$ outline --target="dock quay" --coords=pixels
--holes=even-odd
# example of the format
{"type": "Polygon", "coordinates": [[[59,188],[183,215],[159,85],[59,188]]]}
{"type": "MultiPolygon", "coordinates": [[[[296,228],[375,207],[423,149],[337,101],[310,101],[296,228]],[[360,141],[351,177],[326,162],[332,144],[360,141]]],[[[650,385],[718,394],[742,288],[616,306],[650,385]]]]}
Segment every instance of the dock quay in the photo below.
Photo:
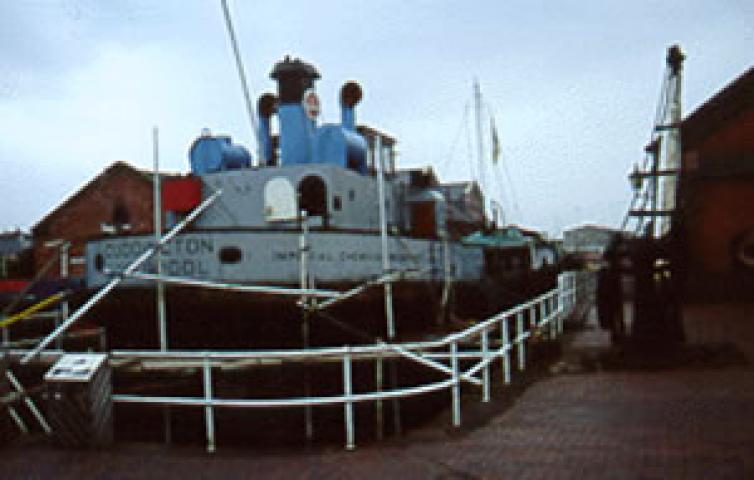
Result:
{"type": "MultiPolygon", "coordinates": [[[[479,402],[479,394],[465,395],[463,406],[465,422],[460,429],[447,428],[452,409],[448,408],[435,422],[351,452],[334,445],[309,448],[255,448],[223,447],[211,456],[200,446],[136,442],[124,442],[102,451],[59,449],[44,442],[26,440],[4,446],[1,478],[138,478],[157,474],[165,478],[242,478],[251,474],[259,478],[709,478],[750,478],[754,472],[754,420],[751,415],[754,398],[754,379],[750,351],[741,356],[721,344],[705,347],[662,367],[602,364],[593,359],[615,357],[606,332],[595,325],[593,316],[581,330],[565,334],[561,359],[552,359],[548,367],[531,373],[537,380],[522,391],[515,388],[493,389],[491,405],[479,402]]],[[[713,314],[741,315],[741,308],[690,306],[684,308],[687,325],[713,314]]]]}

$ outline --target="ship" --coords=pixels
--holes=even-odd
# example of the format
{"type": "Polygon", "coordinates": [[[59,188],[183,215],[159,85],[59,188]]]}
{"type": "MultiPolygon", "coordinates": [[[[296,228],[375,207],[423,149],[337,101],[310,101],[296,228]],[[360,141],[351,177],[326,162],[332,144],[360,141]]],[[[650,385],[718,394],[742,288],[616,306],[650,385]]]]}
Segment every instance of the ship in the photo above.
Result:
{"type": "Polygon", "coordinates": [[[318,123],[321,106],[316,87],[320,72],[306,61],[286,57],[275,65],[270,75],[277,84],[277,94],[263,94],[257,102],[259,148],[254,163],[250,152],[229,137],[204,130],[189,148],[190,173],[163,181],[159,200],[164,217],[156,230],[166,229],[166,235],[103,235],[86,243],[86,287],[93,291],[119,286],[97,304],[92,316],[107,328],[110,348],[150,348],[159,345],[175,348],[270,348],[300,346],[302,320],[306,325],[306,345],[327,345],[424,336],[450,328],[456,323],[488,315],[555,286],[556,269],[533,270],[534,243],[514,228],[499,228],[485,215],[485,201],[477,182],[440,184],[431,168],[402,170],[396,167],[396,139],[381,130],[356,123],[356,107],[363,95],[360,84],[348,80],[340,90],[341,123],[318,123]],[[167,287],[162,308],[155,299],[155,285],[167,287]],[[167,310],[160,328],[154,322],[160,308],[167,310]]]}

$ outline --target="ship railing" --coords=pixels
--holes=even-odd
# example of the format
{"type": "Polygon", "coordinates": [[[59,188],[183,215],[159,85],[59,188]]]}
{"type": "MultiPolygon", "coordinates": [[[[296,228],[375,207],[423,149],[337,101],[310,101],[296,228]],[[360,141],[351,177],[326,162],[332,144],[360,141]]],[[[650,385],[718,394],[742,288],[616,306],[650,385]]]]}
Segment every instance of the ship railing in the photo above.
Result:
{"type": "MultiPolygon", "coordinates": [[[[223,351],[121,350],[110,352],[110,364],[117,369],[132,368],[136,365],[157,370],[167,370],[179,368],[198,368],[201,372],[202,396],[159,396],[115,392],[111,398],[115,403],[199,407],[203,408],[208,452],[213,452],[216,448],[214,412],[216,408],[307,408],[330,405],[343,405],[345,449],[351,450],[356,448],[355,403],[373,402],[381,415],[383,401],[418,396],[449,389],[451,394],[451,420],[454,427],[461,427],[461,387],[463,382],[482,389],[481,402],[491,402],[493,362],[500,361],[500,380],[503,385],[511,384],[514,371],[524,372],[527,361],[527,351],[533,339],[554,341],[564,332],[564,321],[578,302],[575,276],[566,273],[559,276],[557,287],[528,301],[494,315],[465,329],[434,340],[397,343],[378,342],[373,344],[310,348],[298,350],[223,351]],[[342,393],[328,396],[298,396],[283,398],[223,398],[215,394],[213,387],[217,369],[236,368],[237,364],[264,366],[286,363],[313,363],[318,362],[341,363],[342,393]],[[393,385],[388,389],[383,387],[381,374],[373,391],[354,392],[353,362],[374,361],[376,372],[382,372],[384,363],[398,358],[409,360],[443,374],[440,380],[404,386],[393,385]]],[[[52,362],[65,352],[48,350],[40,352],[39,361],[52,362]]],[[[8,352],[11,357],[24,357],[30,351],[17,349],[8,352]]]]}
{"type": "MultiPolygon", "coordinates": [[[[339,347],[311,348],[303,350],[229,351],[113,351],[111,355],[113,364],[147,361],[167,361],[165,368],[175,368],[175,363],[201,368],[204,396],[198,397],[150,396],[131,394],[114,394],[114,402],[174,406],[195,406],[204,408],[208,451],[214,451],[216,446],[214,408],[280,408],[343,405],[344,413],[345,447],[350,450],[355,448],[354,404],[361,402],[375,402],[417,396],[447,389],[451,390],[452,423],[454,427],[461,427],[461,384],[466,383],[482,388],[481,402],[491,401],[492,363],[501,360],[502,382],[506,385],[512,383],[513,361],[519,373],[526,369],[527,345],[534,336],[554,340],[563,333],[564,320],[576,303],[573,277],[561,274],[558,287],[521,304],[492,316],[463,330],[438,339],[418,342],[390,343],[382,342],[366,345],[350,345],[339,347]],[[254,361],[261,365],[275,363],[340,362],[344,385],[340,395],[253,399],[231,398],[218,398],[212,391],[214,369],[223,367],[234,361],[254,361]],[[354,393],[352,367],[354,361],[375,361],[375,370],[381,370],[384,361],[402,357],[442,373],[445,377],[438,381],[386,389],[379,383],[372,392],[354,393]]],[[[159,362],[152,367],[159,368],[159,362]]]]}

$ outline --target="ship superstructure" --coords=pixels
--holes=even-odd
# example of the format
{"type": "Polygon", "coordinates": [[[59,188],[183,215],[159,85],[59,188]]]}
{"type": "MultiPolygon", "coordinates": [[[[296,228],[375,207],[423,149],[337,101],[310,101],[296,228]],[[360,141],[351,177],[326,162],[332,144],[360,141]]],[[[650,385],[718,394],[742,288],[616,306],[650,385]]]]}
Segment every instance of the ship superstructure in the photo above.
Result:
{"type": "MultiPolygon", "coordinates": [[[[369,286],[385,284],[385,297],[395,296],[396,310],[423,311],[423,317],[437,317],[437,304],[447,315],[451,308],[451,289],[456,310],[464,316],[463,305],[494,310],[515,299],[504,297],[494,283],[504,278],[510,281],[531,267],[531,247],[525,238],[513,246],[462,241],[465,234],[487,228],[480,188],[473,183],[441,185],[430,169],[395,170],[395,139],[374,128],[356,125],[356,106],[363,94],[356,82],[347,82],[340,91],[341,124],[317,124],[320,103],[314,86],[320,74],[311,64],[288,57],[276,64],[270,76],[277,81],[277,95],[263,94],[258,101],[260,151],[255,165],[247,151],[227,137],[204,132],[194,142],[189,151],[191,174],[167,180],[162,186],[162,208],[166,213],[166,228],[186,227],[159,248],[159,254],[146,258],[138,269],[132,263],[155,246],[154,235],[106,236],[87,243],[87,281],[89,288],[99,288],[120,277],[125,290],[149,289],[154,281],[171,283],[184,287],[226,287],[273,286],[280,289],[259,289],[262,298],[202,303],[227,313],[235,309],[253,313],[261,305],[300,304],[304,295],[327,297],[335,303],[347,298],[358,309],[377,307],[383,315],[381,302],[367,303],[369,286]],[[505,273],[505,249],[516,257],[505,273]],[[273,120],[279,123],[279,133],[273,133],[273,120]],[[296,289],[321,289],[309,294],[296,289]]],[[[189,310],[192,317],[201,317],[197,303],[189,310]]],[[[267,309],[265,316],[286,316],[267,309]]],[[[384,304],[384,310],[393,310],[392,300],[384,304]]],[[[188,294],[189,303],[196,300],[196,294],[188,294]]]]}

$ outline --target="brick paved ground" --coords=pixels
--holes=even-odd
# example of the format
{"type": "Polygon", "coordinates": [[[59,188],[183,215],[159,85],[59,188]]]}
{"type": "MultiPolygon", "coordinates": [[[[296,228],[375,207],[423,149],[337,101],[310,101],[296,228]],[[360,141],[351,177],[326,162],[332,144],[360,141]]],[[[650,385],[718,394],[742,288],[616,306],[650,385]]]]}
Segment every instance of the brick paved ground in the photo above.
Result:
{"type": "MultiPolygon", "coordinates": [[[[276,452],[223,448],[213,457],[194,447],[165,448],[159,445],[120,445],[109,451],[97,453],[58,450],[34,444],[27,449],[20,445],[0,450],[0,478],[9,478],[346,478],[373,479],[382,478],[506,478],[527,479],[542,478],[663,479],[667,478],[734,479],[754,478],[754,369],[749,364],[714,368],[687,367],[658,371],[595,372],[552,376],[531,386],[509,409],[492,417],[488,423],[468,431],[449,433],[436,426],[416,431],[401,440],[367,446],[351,453],[336,447],[307,452],[299,449],[276,452]]],[[[574,342],[582,348],[595,348],[605,336],[588,330],[574,342]]]]}

